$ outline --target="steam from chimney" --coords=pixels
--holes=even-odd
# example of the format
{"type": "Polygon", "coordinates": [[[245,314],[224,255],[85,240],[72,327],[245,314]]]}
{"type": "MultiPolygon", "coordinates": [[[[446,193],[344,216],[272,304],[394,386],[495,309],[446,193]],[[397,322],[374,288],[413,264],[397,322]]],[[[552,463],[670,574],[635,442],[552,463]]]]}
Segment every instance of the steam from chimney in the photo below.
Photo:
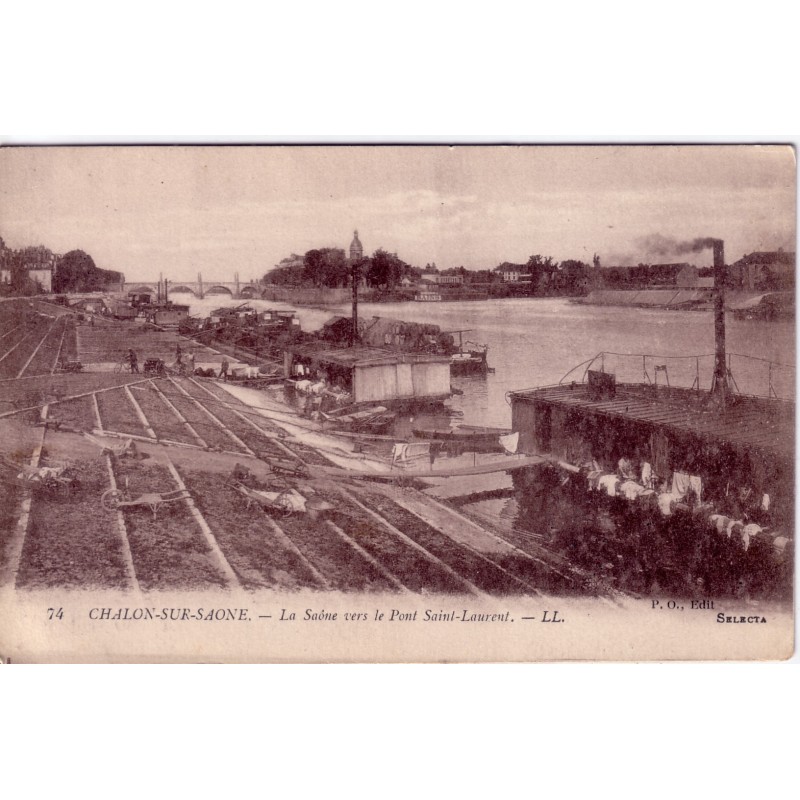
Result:
{"type": "Polygon", "coordinates": [[[607,263],[622,265],[634,265],[638,263],[654,263],[675,260],[688,254],[699,253],[704,250],[713,248],[716,239],[709,237],[700,237],[689,240],[681,240],[658,233],[645,236],[634,239],[635,248],[632,252],[624,253],[611,253],[603,260],[607,263]]]}
{"type": "Polygon", "coordinates": [[[661,257],[674,255],[679,256],[691,253],[697,253],[709,248],[713,248],[716,239],[708,237],[700,237],[690,240],[683,241],[657,233],[636,239],[638,248],[646,253],[661,257]]]}

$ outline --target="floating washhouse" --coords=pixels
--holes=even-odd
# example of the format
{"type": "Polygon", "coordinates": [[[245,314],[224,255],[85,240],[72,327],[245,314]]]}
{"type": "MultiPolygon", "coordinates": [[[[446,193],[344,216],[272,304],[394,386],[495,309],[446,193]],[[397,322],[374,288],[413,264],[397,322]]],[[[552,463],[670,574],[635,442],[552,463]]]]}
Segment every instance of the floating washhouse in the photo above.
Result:
{"type": "Polygon", "coordinates": [[[149,307],[146,311],[146,317],[148,321],[160,326],[178,326],[182,320],[189,316],[190,305],[175,304],[171,302],[156,306],[149,307]]]}
{"type": "Polygon", "coordinates": [[[621,459],[632,464],[648,463],[660,481],[668,480],[675,473],[697,476],[702,479],[702,499],[726,497],[743,489],[760,498],[765,494],[789,502],[793,493],[794,403],[773,399],[738,396],[721,407],[704,391],[662,385],[617,383],[613,374],[589,370],[587,383],[568,383],[511,393],[512,429],[519,432],[519,452],[545,454],[571,465],[597,464],[598,470],[614,474],[621,459]]]}
{"type": "MultiPolygon", "coordinates": [[[[795,402],[775,398],[738,395],[726,356],[723,284],[725,271],[720,240],[714,242],[716,283],[715,314],[716,353],[712,391],[699,390],[699,377],[692,388],[669,387],[667,375],[649,382],[645,371],[641,382],[619,382],[615,374],[588,367],[583,379],[509,393],[513,430],[519,433],[519,452],[548,456],[576,473],[580,470],[597,479],[600,490],[604,475],[609,494],[630,491],[632,499],[645,495],[679,499],[692,489],[691,502],[713,508],[730,507],[736,498],[775,512],[788,529],[793,521],[795,402]]],[[[667,372],[663,364],[655,369],[667,372]]]]}
{"type": "Polygon", "coordinates": [[[349,393],[354,403],[376,403],[396,405],[421,404],[442,402],[450,396],[450,357],[445,355],[400,353],[377,348],[360,346],[345,348],[329,348],[320,342],[287,346],[284,350],[284,376],[289,381],[324,379],[328,386],[349,393]]]}

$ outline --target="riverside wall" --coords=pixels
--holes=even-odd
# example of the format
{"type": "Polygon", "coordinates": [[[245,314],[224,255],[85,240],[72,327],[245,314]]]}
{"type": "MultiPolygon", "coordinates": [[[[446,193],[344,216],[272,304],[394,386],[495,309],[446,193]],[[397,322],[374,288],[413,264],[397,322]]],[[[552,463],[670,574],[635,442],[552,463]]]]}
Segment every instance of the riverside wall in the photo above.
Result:
{"type": "MultiPolygon", "coordinates": [[[[263,299],[297,305],[339,305],[350,302],[352,296],[351,290],[347,287],[335,288],[297,287],[274,285],[267,284],[263,290],[263,299]]],[[[359,300],[368,300],[366,293],[363,289],[359,291],[359,300]]]]}

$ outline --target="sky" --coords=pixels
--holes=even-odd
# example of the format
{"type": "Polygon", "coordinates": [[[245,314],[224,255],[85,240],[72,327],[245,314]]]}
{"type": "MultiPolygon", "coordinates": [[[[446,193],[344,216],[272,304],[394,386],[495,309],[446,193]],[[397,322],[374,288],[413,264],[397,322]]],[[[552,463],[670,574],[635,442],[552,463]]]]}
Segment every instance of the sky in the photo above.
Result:
{"type": "Polygon", "coordinates": [[[106,147],[9,147],[0,149],[0,235],[11,248],[42,244],[59,253],[79,248],[89,253],[99,267],[123,272],[128,280],[156,279],[160,273],[174,281],[193,280],[199,271],[205,280],[257,279],[288,255],[320,247],[348,247],[356,227],[367,254],[382,246],[414,266],[492,268],[504,261],[523,263],[533,254],[590,262],[596,252],[604,266],[679,261],[711,265],[711,250],[686,255],[670,252],[671,244],[701,237],[723,238],[728,264],[753,250],[795,249],[796,164],[794,151],[789,146],[456,146],[106,147]]]}

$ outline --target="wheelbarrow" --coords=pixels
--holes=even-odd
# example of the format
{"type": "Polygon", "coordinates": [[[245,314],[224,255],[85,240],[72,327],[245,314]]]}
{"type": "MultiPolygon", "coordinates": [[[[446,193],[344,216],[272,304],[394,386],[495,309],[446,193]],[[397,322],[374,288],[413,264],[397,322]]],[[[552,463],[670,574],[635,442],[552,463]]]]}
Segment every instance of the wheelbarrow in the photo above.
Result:
{"type": "Polygon", "coordinates": [[[190,499],[192,495],[186,490],[174,490],[170,492],[158,493],[145,493],[135,498],[131,498],[128,490],[116,489],[108,489],[101,497],[101,506],[107,510],[116,510],[141,506],[150,508],[155,521],[159,507],[165,504],[177,501],[190,499]]]}
{"type": "Polygon", "coordinates": [[[160,377],[164,377],[167,373],[166,367],[164,362],[162,359],[152,358],[145,359],[143,370],[144,374],[153,375],[160,377]]]}
{"type": "Polygon", "coordinates": [[[229,485],[245,498],[249,509],[254,503],[266,512],[277,512],[284,516],[289,516],[296,513],[308,513],[311,518],[316,519],[322,512],[334,507],[316,497],[307,498],[294,489],[288,489],[280,492],[255,489],[249,487],[240,482],[236,482],[229,485]]]}
{"type": "Polygon", "coordinates": [[[54,462],[36,467],[18,464],[2,456],[0,463],[3,467],[12,472],[10,481],[23,488],[42,489],[52,492],[61,492],[68,493],[80,487],[80,481],[74,474],[73,468],[68,464],[54,462]]]}
{"type": "Polygon", "coordinates": [[[75,360],[63,360],[59,362],[58,371],[69,373],[78,373],[82,371],[82,362],[75,360]]]}
{"type": "Polygon", "coordinates": [[[277,475],[299,478],[309,478],[309,473],[305,464],[298,459],[293,460],[288,458],[277,458],[265,453],[259,453],[258,457],[268,465],[271,471],[277,475]]]}

